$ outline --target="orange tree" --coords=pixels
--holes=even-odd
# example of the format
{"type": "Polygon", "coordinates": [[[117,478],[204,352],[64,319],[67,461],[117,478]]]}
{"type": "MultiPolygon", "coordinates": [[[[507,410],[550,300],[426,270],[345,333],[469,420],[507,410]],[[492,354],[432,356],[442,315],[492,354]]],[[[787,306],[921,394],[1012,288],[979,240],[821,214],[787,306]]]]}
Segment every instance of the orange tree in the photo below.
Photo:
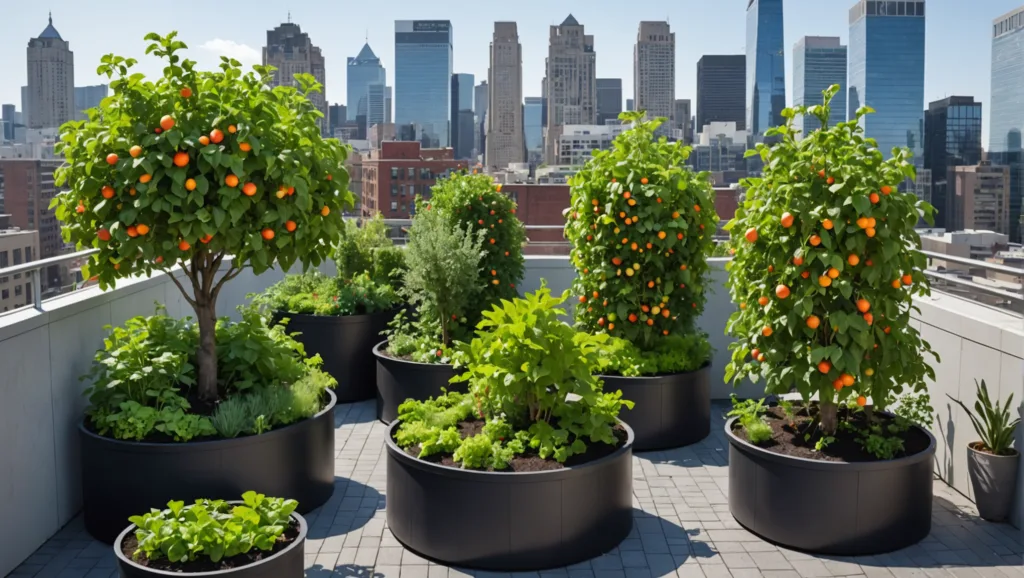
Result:
{"type": "Polygon", "coordinates": [[[853,120],[828,127],[829,101],[840,88],[834,85],[824,92],[825,104],[784,110],[786,125],[768,131],[781,139],[772,148],[760,143],[752,153],[760,155],[764,163],[763,177],[745,180],[746,198],[728,226],[736,253],[729,267],[728,287],[739,308],[730,318],[726,330],[738,340],[731,344],[732,358],[726,370],[726,379],[765,379],[767,393],[782,394],[797,389],[806,400],[818,395],[820,428],[824,435],[832,435],[838,426],[837,403],[855,400],[864,407],[868,395],[880,409],[905,387],[923,391],[926,376],[935,376],[922,355],[931,349],[910,323],[913,296],[930,294],[928,282],[922,271],[926,263],[915,228],[922,214],[930,223],[935,209],[912,194],[896,188],[915,173],[906,151],[897,149],[887,161],[873,140],[865,138],[859,120],[873,110],[863,106],[853,120]],[[825,126],[797,142],[792,120],[796,114],[813,114],[825,126]]]}
{"type": "Polygon", "coordinates": [[[578,302],[575,311],[576,324],[590,333],[605,332],[630,341],[643,351],[653,351],[664,336],[692,331],[705,303],[704,292],[708,270],[707,259],[719,221],[713,205],[713,192],[706,174],[695,174],[684,165],[690,150],[678,143],[654,138],[654,132],[664,119],[645,120],[642,112],[621,114],[622,121],[633,123],[633,127],[616,137],[610,150],[596,152],[586,166],[571,179],[571,196],[564,236],[572,243],[571,259],[578,272],[572,288],[578,302]]]}
{"type": "Polygon", "coordinates": [[[64,124],[56,150],[66,161],[56,174],[57,186],[67,183],[70,189],[58,195],[51,204],[63,226],[64,241],[99,249],[87,266],[104,289],[123,277],[181,266],[191,290],[170,275],[196,313],[200,334],[197,363],[199,393],[203,399],[217,399],[216,299],[224,284],[249,266],[257,274],[278,263],[286,270],[298,261],[307,266],[323,262],[342,227],[342,210],[354,200],[347,188],[346,149],[336,140],[323,140],[315,123],[320,115],[304,94],[321,88],[308,74],[295,77],[301,87],[268,88],[274,68],[258,66],[244,75],[239,62],[224,57],[219,72],[196,71],[194,62],[182,59],[176,52],[187,47],[172,33],[165,37],[149,33],[147,51],[167,61],[162,77],[152,82],[130,71],[136,60],[105,55],[97,72],[108,76],[112,93],[87,120],[64,124]]]}
{"type": "Polygon", "coordinates": [[[524,225],[516,215],[516,204],[489,176],[457,172],[433,185],[430,199],[417,199],[418,210],[436,210],[443,214],[453,228],[457,226],[470,232],[485,231],[483,247],[485,252],[480,264],[480,272],[483,289],[467,302],[465,311],[460,312],[459,318],[466,317],[464,328],[473,328],[482,317],[482,313],[503,300],[511,300],[518,295],[516,287],[522,280],[525,268],[522,248],[526,238],[524,225]]]}

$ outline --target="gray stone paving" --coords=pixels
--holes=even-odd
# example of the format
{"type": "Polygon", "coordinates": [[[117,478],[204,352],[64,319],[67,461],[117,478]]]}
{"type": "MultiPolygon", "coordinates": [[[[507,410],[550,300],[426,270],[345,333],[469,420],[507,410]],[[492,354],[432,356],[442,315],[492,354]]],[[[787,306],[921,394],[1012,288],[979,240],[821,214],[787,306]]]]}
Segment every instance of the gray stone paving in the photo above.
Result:
{"type": "MultiPolygon", "coordinates": [[[[634,530],[616,550],[587,562],[551,571],[513,574],[538,578],[654,578],[672,576],[683,578],[796,578],[833,577],[1024,578],[1024,536],[1011,526],[980,521],[970,501],[936,480],[932,533],[920,544],[886,555],[863,557],[812,556],[771,545],[743,529],[729,515],[727,499],[727,448],[720,419],[713,424],[711,437],[691,447],[634,456],[634,530]]],[[[404,549],[385,526],[385,496],[384,426],[375,419],[373,402],[337,406],[336,419],[336,473],[339,479],[332,500],[308,516],[310,531],[305,550],[307,576],[321,578],[402,578],[509,577],[514,575],[461,570],[431,563],[404,549]]],[[[79,517],[72,521],[13,572],[11,576],[75,578],[107,578],[117,575],[110,548],[88,538],[79,517]]],[[[721,416],[726,406],[716,404],[712,414],[721,416]]]]}

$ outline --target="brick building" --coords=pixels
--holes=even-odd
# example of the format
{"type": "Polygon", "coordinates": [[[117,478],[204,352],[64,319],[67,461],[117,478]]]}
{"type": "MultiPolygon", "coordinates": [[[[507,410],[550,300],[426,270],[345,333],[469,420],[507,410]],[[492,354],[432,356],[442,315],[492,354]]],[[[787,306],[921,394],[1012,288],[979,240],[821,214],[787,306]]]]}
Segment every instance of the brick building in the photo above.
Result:
{"type": "MultiPolygon", "coordinates": [[[[570,204],[569,186],[565,184],[505,184],[501,190],[517,202],[517,215],[525,225],[553,225],[561,227],[566,223],[563,212],[570,204]]],[[[528,230],[527,235],[530,243],[524,251],[528,254],[568,254],[569,248],[567,244],[557,245],[549,245],[545,243],[564,243],[565,239],[562,229],[541,230],[528,230]]]]}
{"type": "Polygon", "coordinates": [[[379,149],[372,151],[362,159],[362,215],[369,217],[379,212],[386,218],[402,219],[410,217],[416,195],[428,196],[436,180],[466,166],[465,161],[455,161],[453,148],[432,149],[422,148],[419,142],[405,141],[384,141],[379,149]]]}
{"type": "MultiPolygon", "coordinates": [[[[54,182],[54,171],[62,164],[63,160],[51,159],[0,159],[0,171],[3,183],[4,212],[11,215],[10,226],[25,230],[38,230],[39,259],[45,259],[60,255],[64,246],[61,236],[60,225],[49,205],[57,192],[54,182]]],[[[47,268],[43,273],[42,291],[62,285],[60,267],[55,265],[47,268]]]]}

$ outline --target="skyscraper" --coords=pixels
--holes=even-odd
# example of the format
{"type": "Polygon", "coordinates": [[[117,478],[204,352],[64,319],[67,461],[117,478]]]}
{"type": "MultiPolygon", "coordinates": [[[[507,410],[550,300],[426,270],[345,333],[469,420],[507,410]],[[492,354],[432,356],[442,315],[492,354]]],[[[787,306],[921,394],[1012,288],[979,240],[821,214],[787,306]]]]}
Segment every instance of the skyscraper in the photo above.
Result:
{"type": "Polygon", "coordinates": [[[633,98],[629,98],[627,99],[626,100],[626,110],[631,112],[635,110],[635,102],[633,98]]]}
{"type": "Polygon", "coordinates": [[[87,110],[99,107],[102,99],[108,97],[108,85],[104,84],[90,86],[78,87],[74,87],[75,111],[75,120],[88,120],[87,110]]]}
{"type": "Polygon", "coordinates": [[[385,92],[384,96],[385,100],[385,123],[389,124],[393,122],[393,86],[385,86],[385,92]]]}
{"type": "Polygon", "coordinates": [[[675,101],[675,34],[671,32],[668,22],[641,21],[638,30],[633,59],[635,108],[646,111],[648,118],[664,117],[666,121],[657,129],[657,134],[667,136],[671,135],[675,101]]]}
{"type": "Polygon", "coordinates": [[[994,163],[1010,166],[1010,239],[1019,243],[1022,238],[1020,218],[1022,213],[1022,197],[1024,193],[1024,145],[1021,140],[1024,129],[1024,6],[993,20],[993,37],[992,48],[989,156],[994,163]]]}
{"type": "Polygon", "coordinates": [[[489,96],[490,102],[488,106],[486,166],[490,169],[505,169],[509,163],[520,163],[525,161],[525,152],[523,131],[522,70],[522,51],[515,22],[495,22],[493,36],[490,49],[489,84],[489,96]]]}
{"type": "Polygon", "coordinates": [[[475,147],[478,155],[484,155],[486,148],[486,116],[489,99],[489,89],[487,80],[483,80],[474,88],[474,119],[477,127],[475,133],[475,147]]]}
{"type": "Polygon", "coordinates": [[[596,78],[597,104],[597,124],[601,125],[605,124],[609,120],[617,120],[619,115],[622,111],[622,80],[617,78],[596,78]]]}
{"type": "Polygon", "coordinates": [[[360,117],[367,117],[367,105],[366,101],[367,87],[371,84],[386,84],[386,71],[370,46],[366,42],[356,57],[347,57],[347,120],[355,121],[360,117]]]}
{"type": "Polygon", "coordinates": [[[386,115],[385,111],[386,103],[386,86],[382,83],[372,83],[367,85],[367,93],[365,98],[366,104],[366,131],[367,135],[371,126],[382,124],[386,122],[386,115]]]}
{"type": "Polygon", "coordinates": [[[27,127],[32,128],[47,128],[58,127],[75,117],[74,86],[74,58],[68,42],[63,40],[53,25],[51,15],[47,26],[38,37],[30,39],[27,49],[27,71],[28,75],[27,96],[27,103],[23,101],[23,108],[27,115],[27,127]]]}
{"type": "MultiPolygon", "coordinates": [[[[822,92],[833,84],[839,85],[841,89],[831,100],[830,125],[847,120],[846,86],[847,76],[847,47],[841,45],[839,37],[824,37],[804,36],[793,46],[793,106],[811,106],[823,103],[822,92]]],[[[812,115],[795,117],[794,124],[805,135],[821,127],[819,120],[812,115]]]]}
{"type": "Polygon", "coordinates": [[[878,112],[862,118],[866,136],[877,140],[879,149],[888,157],[894,147],[908,147],[914,155],[916,164],[922,165],[925,46],[925,1],[913,1],[894,3],[871,0],[860,0],[850,9],[848,118],[853,118],[856,110],[866,105],[878,112]]]}
{"type": "Polygon", "coordinates": [[[347,109],[346,105],[340,104],[329,105],[329,114],[328,118],[329,130],[329,136],[334,137],[335,129],[344,125],[347,119],[347,109]]]}
{"type": "Polygon", "coordinates": [[[543,97],[525,97],[524,114],[524,135],[527,160],[532,164],[539,164],[543,159],[543,113],[544,101],[543,97]]]}
{"type": "Polygon", "coordinates": [[[785,65],[783,39],[784,22],[783,15],[783,0],[748,0],[746,31],[746,115],[748,132],[755,141],[760,141],[768,128],[782,124],[784,120],[781,114],[786,105],[785,76],[785,65]]]}
{"type": "Polygon", "coordinates": [[[935,218],[935,227],[952,228],[954,211],[953,194],[954,168],[958,166],[977,166],[981,161],[982,105],[970,97],[954,96],[930,103],[925,115],[923,166],[932,173],[931,201],[938,212],[935,218]]]}
{"type": "Polygon", "coordinates": [[[325,60],[319,47],[313,45],[308,35],[302,32],[298,25],[289,21],[272,30],[267,30],[267,41],[262,52],[262,64],[273,66],[277,69],[272,82],[274,86],[295,86],[294,76],[298,74],[311,74],[323,87],[322,92],[312,92],[307,96],[311,102],[324,116],[316,121],[324,135],[329,128],[326,94],[326,75],[325,60]]]}
{"type": "Polygon", "coordinates": [[[746,57],[742,55],[705,55],[697,63],[697,93],[695,134],[699,134],[705,125],[715,122],[736,122],[736,130],[746,130],[745,98],[746,90],[746,57]]]}
{"type": "Polygon", "coordinates": [[[451,144],[450,132],[451,78],[453,71],[453,35],[451,22],[447,20],[400,20],[395,22],[395,122],[398,127],[411,127],[416,139],[426,148],[446,148],[451,144]]]}
{"type": "Polygon", "coordinates": [[[463,73],[452,74],[451,87],[452,100],[451,105],[451,116],[452,120],[451,131],[452,146],[456,159],[466,159],[471,158],[475,143],[475,130],[473,126],[473,98],[475,90],[475,82],[474,75],[463,73]],[[470,116],[459,114],[463,111],[470,111],[470,116]],[[471,125],[467,128],[463,126],[467,121],[471,125]]]}
{"type": "Polygon", "coordinates": [[[546,95],[547,100],[546,147],[545,157],[549,164],[553,164],[557,156],[557,145],[562,126],[570,124],[595,124],[597,119],[596,96],[596,56],[593,36],[585,34],[584,27],[570,14],[560,25],[549,27],[549,53],[546,62],[546,95]]]}
{"type": "Polygon", "coordinates": [[[691,107],[691,99],[677,99],[674,104],[674,110],[672,120],[672,127],[682,133],[682,141],[686,144],[693,144],[693,128],[691,124],[692,118],[691,107]]]}

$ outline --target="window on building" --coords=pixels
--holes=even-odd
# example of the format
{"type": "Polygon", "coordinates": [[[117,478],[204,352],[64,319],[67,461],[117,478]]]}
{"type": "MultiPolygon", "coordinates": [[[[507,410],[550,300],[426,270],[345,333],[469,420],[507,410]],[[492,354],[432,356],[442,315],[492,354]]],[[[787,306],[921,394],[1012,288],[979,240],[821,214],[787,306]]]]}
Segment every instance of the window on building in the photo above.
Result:
{"type": "Polygon", "coordinates": [[[415,179],[415,172],[416,174],[415,168],[411,167],[407,167],[407,178],[410,179],[415,179]]]}
{"type": "Polygon", "coordinates": [[[9,263],[8,259],[9,259],[8,251],[0,251],[0,269],[4,268],[9,267],[9,263]]]}
{"type": "Polygon", "coordinates": [[[392,182],[391,187],[391,195],[395,197],[398,193],[398,187],[400,186],[392,182]]]}
{"type": "Polygon", "coordinates": [[[26,283],[25,286],[25,292],[26,296],[28,296],[32,294],[31,287],[31,283],[26,283]]]}
{"type": "Polygon", "coordinates": [[[399,168],[397,167],[392,167],[391,170],[391,179],[395,179],[399,178],[399,168]]]}
{"type": "Polygon", "coordinates": [[[15,286],[15,296],[21,296],[23,288],[20,284],[15,286]]]}
{"type": "Polygon", "coordinates": [[[391,209],[392,211],[396,211],[398,206],[398,205],[397,201],[391,201],[391,205],[390,203],[391,209]]]}
{"type": "Polygon", "coordinates": [[[7,289],[3,289],[0,293],[0,298],[1,298],[5,300],[10,298],[10,291],[7,289]]]}
{"type": "Polygon", "coordinates": [[[25,261],[26,263],[32,261],[32,254],[31,247],[25,247],[24,251],[25,257],[25,261]]]}
{"type": "Polygon", "coordinates": [[[420,179],[423,180],[428,180],[432,178],[430,169],[428,168],[421,168],[420,171],[420,179]]]}
{"type": "Polygon", "coordinates": [[[22,251],[19,247],[13,250],[13,261],[14,266],[22,264],[22,251]]]}

